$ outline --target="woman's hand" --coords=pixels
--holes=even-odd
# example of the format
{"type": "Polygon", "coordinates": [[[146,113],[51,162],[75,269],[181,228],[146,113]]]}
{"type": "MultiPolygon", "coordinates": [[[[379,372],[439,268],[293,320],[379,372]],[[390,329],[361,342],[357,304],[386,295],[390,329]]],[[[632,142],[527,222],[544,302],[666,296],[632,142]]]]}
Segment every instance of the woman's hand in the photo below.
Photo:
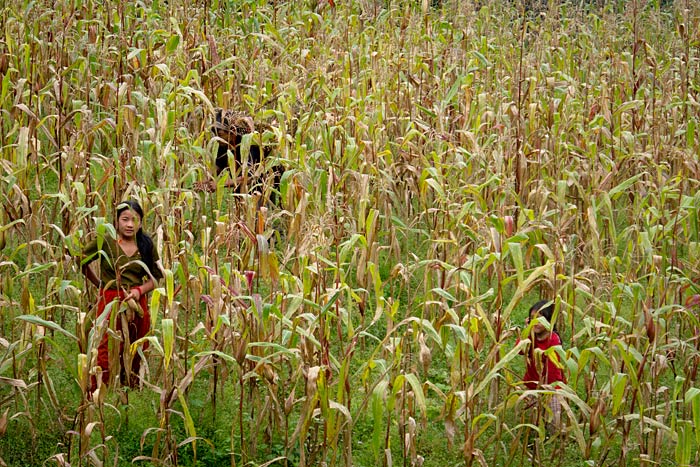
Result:
{"type": "Polygon", "coordinates": [[[141,318],[144,314],[139,302],[142,295],[142,290],[140,286],[132,288],[129,292],[125,294],[123,300],[127,305],[127,319],[131,322],[134,318],[137,313],[141,318]]]}
{"type": "Polygon", "coordinates": [[[124,301],[128,301],[131,299],[135,300],[138,303],[142,295],[142,291],[140,287],[134,287],[130,289],[130,290],[124,297],[124,301]]]}

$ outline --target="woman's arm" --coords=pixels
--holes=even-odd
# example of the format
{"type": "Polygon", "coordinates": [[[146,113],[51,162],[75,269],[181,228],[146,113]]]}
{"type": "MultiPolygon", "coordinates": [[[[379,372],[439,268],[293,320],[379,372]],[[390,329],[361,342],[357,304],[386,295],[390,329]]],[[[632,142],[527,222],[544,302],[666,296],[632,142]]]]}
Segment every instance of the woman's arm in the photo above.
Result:
{"type": "Polygon", "coordinates": [[[99,288],[100,284],[100,280],[99,279],[92,269],[89,263],[82,265],[81,270],[82,272],[85,276],[88,281],[94,285],[99,288]]]}

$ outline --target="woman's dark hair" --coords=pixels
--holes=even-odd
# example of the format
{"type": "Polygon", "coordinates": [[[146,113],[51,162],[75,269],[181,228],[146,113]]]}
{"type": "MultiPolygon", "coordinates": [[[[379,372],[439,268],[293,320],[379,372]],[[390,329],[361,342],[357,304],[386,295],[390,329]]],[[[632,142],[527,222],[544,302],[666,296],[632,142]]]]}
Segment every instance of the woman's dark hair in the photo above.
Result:
{"type": "Polygon", "coordinates": [[[131,210],[137,213],[141,221],[135,236],[138,249],[143,262],[147,266],[150,273],[154,278],[159,279],[163,276],[158,266],[155,264],[152,252],[153,252],[153,242],[151,238],[148,234],[144,233],[142,228],[144,215],[143,210],[139,203],[132,199],[121,202],[118,206],[116,215],[118,219],[122,212],[127,210],[131,210]]]}

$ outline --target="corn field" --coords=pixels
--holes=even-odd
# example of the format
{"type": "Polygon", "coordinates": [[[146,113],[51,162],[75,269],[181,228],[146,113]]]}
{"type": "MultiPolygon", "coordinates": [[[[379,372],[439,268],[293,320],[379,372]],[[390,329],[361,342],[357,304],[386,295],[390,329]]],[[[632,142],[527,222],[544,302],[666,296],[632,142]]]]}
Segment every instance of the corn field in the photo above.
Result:
{"type": "Polygon", "coordinates": [[[0,142],[0,466],[492,466],[698,466],[700,459],[700,4],[694,0],[559,1],[237,0],[19,0],[2,2],[0,52],[0,142]],[[138,389],[113,385],[88,398],[98,344],[105,333],[118,344],[111,320],[96,316],[97,293],[81,276],[79,256],[91,232],[110,230],[117,204],[127,198],[138,199],[146,212],[144,223],[159,251],[165,277],[150,295],[151,333],[126,349],[145,357],[138,389]],[[543,416],[526,408],[526,400],[553,392],[523,388],[526,310],[539,298],[553,300],[563,345],[553,350],[566,370],[567,384],[560,389],[564,428],[552,435],[543,416]],[[255,144],[272,146],[256,175],[278,165],[285,169],[278,182],[233,190],[224,186],[230,174],[214,177],[218,141],[210,131],[217,108],[242,110],[267,126],[242,138],[243,160],[255,144]],[[196,190],[200,182],[213,182],[214,191],[196,190]]]}

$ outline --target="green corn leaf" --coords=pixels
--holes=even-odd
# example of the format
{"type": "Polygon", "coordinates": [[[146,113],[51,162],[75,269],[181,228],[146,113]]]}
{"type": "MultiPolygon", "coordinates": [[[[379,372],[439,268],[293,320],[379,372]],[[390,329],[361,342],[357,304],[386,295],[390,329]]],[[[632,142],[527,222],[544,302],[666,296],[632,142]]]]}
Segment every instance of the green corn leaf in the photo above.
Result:
{"type": "Polygon", "coordinates": [[[168,305],[171,309],[173,305],[174,295],[174,276],[172,270],[166,268],[164,271],[166,286],[166,292],[168,305]]]}
{"type": "Polygon", "coordinates": [[[164,290],[163,288],[157,288],[152,291],[149,303],[149,310],[151,317],[151,329],[155,329],[158,320],[160,304],[160,299],[163,294],[164,290]]]}
{"type": "Polygon", "coordinates": [[[188,405],[183,395],[182,391],[178,391],[178,399],[182,407],[184,419],[185,430],[189,437],[193,439],[192,444],[193,453],[196,459],[196,437],[197,437],[195,425],[190,413],[188,405]]]}
{"type": "Polygon", "coordinates": [[[620,408],[627,385],[628,379],[628,375],[623,373],[618,373],[613,375],[611,383],[612,393],[612,414],[616,416],[620,408]]]}
{"type": "Polygon", "coordinates": [[[508,250],[510,254],[513,261],[515,267],[518,280],[518,285],[522,284],[524,280],[524,264],[523,259],[522,248],[520,244],[515,242],[511,242],[507,244],[508,246],[508,250]]]}
{"type": "Polygon", "coordinates": [[[618,115],[624,112],[628,112],[634,110],[640,109],[644,105],[644,101],[640,100],[633,100],[625,102],[615,109],[614,113],[618,115]]]}
{"type": "Polygon", "coordinates": [[[691,118],[688,121],[686,132],[686,144],[689,149],[694,148],[695,142],[696,120],[691,118]]]}
{"type": "Polygon", "coordinates": [[[139,345],[149,341],[150,346],[149,348],[155,351],[157,354],[164,355],[163,347],[159,341],[156,336],[146,336],[139,339],[132,343],[130,348],[132,353],[136,353],[138,349],[139,345]]]}
{"type": "Polygon", "coordinates": [[[388,396],[388,381],[382,379],[375,387],[372,393],[372,398],[371,407],[373,420],[372,441],[372,447],[376,458],[379,458],[383,444],[383,431],[384,425],[383,421],[384,417],[385,400],[388,396]]]}
{"type": "Polygon", "coordinates": [[[77,358],[77,375],[78,382],[83,390],[87,387],[87,383],[89,379],[88,368],[89,361],[86,354],[80,353],[77,358]]]}
{"type": "Polygon", "coordinates": [[[344,405],[332,400],[328,400],[328,405],[330,409],[334,409],[340,412],[345,416],[346,420],[348,423],[352,423],[352,417],[348,408],[344,405]]]}
{"type": "Polygon", "coordinates": [[[215,110],[210,100],[201,90],[197,89],[187,86],[181,86],[180,89],[185,93],[189,95],[193,95],[197,97],[207,108],[210,114],[214,114],[215,110]]]}
{"type": "Polygon", "coordinates": [[[445,299],[452,303],[454,303],[458,300],[446,290],[442,288],[438,287],[432,289],[431,292],[435,293],[445,299]]]}
{"type": "Polygon", "coordinates": [[[554,271],[553,267],[555,262],[547,261],[545,264],[534,269],[528,276],[528,277],[519,284],[509,303],[505,309],[503,315],[503,319],[507,321],[509,318],[512,311],[522,298],[535,284],[537,280],[544,276],[552,276],[554,271]]]}
{"type": "Polygon", "coordinates": [[[685,404],[690,405],[692,410],[693,424],[693,430],[695,434],[695,440],[697,445],[700,446],[700,388],[694,387],[690,387],[687,391],[685,395],[685,404]]]}
{"type": "Polygon", "coordinates": [[[460,77],[460,78],[455,80],[451,87],[448,91],[443,101],[444,104],[449,105],[452,101],[461,87],[464,81],[464,77],[460,77]]]}
{"type": "Polygon", "coordinates": [[[376,225],[379,214],[379,211],[375,209],[370,209],[365,222],[365,237],[368,239],[372,238],[376,235],[374,233],[376,230],[376,225]]]}
{"type": "Polygon", "coordinates": [[[473,50],[472,49],[472,54],[477,58],[480,64],[483,68],[490,68],[492,65],[490,61],[481,53],[479,51],[473,50]]]}
{"type": "Polygon", "coordinates": [[[528,338],[521,341],[499,361],[479,383],[473,393],[474,396],[478,394],[486,388],[490,384],[492,379],[499,375],[502,368],[515,358],[520,356],[520,352],[531,342],[528,338]]]}
{"type": "Polygon", "coordinates": [[[75,341],[78,342],[78,340],[76,336],[63,328],[55,322],[45,320],[34,315],[22,315],[15,318],[15,319],[31,323],[32,324],[43,326],[45,327],[61,333],[75,341]]]}
{"type": "Polygon", "coordinates": [[[426,401],[423,389],[416,375],[411,373],[412,374],[405,374],[405,379],[411,387],[414,393],[416,403],[424,417],[426,414],[426,401]]]}
{"type": "Polygon", "coordinates": [[[48,262],[50,263],[35,264],[30,268],[22,272],[15,277],[18,279],[30,275],[34,274],[38,274],[42,272],[46,271],[56,266],[56,262],[48,262]]]}
{"type": "Polygon", "coordinates": [[[425,183],[433,189],[438,196],[439,200],[445,200],[446,197],[445,192],[443,187],[436,179],[432,178],[426,178],[425,183]]]}
{"type": "Polygon", "coordinates": [[[693,430],[690,426],[690,421],[682,420],[677,424],[675,435],[677,436],[677,440],[675,448],[675,455],[676,465],[682,467],[689,467],[692,456],[692,447],[693,449],[692,434],[693,430]]]}
{"type": "Polygon", "coordinates": [[[174,346],[174,321],[170,318],[164,318],[161,323],[162,329],[163,340],[164,358],[164,364],[166,369],[168,369],[173,354],[174,346]]]}
{"type": "Polygon", "coordinates": [[[195,355],[195,357],[205,357],[211,355],[219,357],[219,358],[232,364],[237,364],[237,363],[236,359],[232,356],[227,354],[220,351],[203,351],[205,352],[200,352],[195,355]]]}
{"type": "Polygon", "coordinates": [[[609,198],[614,200],[619,196],[625,192],[641,178],[645,175],[645,172],[641,172],[629,178],[610,190],[608,193],[609,198]]]}
{"type": "Polygon", "coordinates": [[[167,42],[166,49],[167,53],[170,54],[174,52],[177,48],[180,42],[180,36],[177,34],[173,34],[167,42]]]}
{"type": "Polygon", "coordinates": [[[384,299],[382,285],[382,281],[376,264],[372,262],[368,262],[368,270],[370,274],[373,281],[374,290],[376,301],[376,308],[372,323],[373,324],[379,320],[383,313],[384,309],[384,299]]]}

